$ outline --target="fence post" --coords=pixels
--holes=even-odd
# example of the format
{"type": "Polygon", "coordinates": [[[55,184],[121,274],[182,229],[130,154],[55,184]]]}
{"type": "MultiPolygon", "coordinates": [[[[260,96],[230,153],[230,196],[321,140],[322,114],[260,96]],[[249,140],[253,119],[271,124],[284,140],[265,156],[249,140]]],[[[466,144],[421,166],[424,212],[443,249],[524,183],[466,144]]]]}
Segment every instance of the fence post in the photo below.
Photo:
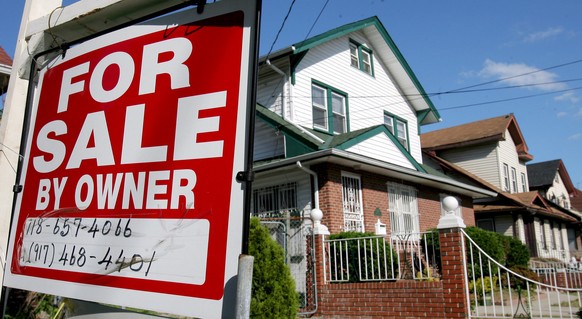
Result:
{"type": "Polygon", "coordinates": [[[325,236],[330,234],[329,230],[325,225],[321,224],[321,222],[323,215],[322,211],[318,208],[314,208],[311,212],[310,216],[313,222],[314,250],[314,255],[315,257],[314,264],[316,279],[315,277],[316,295],[316,314],[322,309],[319,309],[319,305],[321,305],[321,294],[317,293],[321,288],[322,290],[325,283],[325,269],[324,260],[325,248],[324,244],[325,236]]]}
{"type": "Polygon", "coordinates": [[[461,229],[466,227],[461,217],[454,214],[454,210],[458,207],[458,203],[454,197],[449,196],[443,199],[443,206],[448,213],[441,216],[437,228],[439,231],[442,271],[443,293],[446,318],[470,318],[470,314],[469,303],[467,297],[467,284],[465,250],[465,240],[463,235],[461,229]]]}

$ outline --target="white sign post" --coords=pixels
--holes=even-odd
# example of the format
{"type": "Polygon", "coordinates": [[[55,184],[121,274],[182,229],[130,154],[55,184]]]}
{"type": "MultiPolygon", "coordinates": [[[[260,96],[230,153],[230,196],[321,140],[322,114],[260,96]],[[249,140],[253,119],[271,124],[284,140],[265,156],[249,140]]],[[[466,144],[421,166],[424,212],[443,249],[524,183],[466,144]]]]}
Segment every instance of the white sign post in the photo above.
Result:
{"type": "Polygon", "coordinates": [[[251,68],[254,64],[255,1],[222,1],[206,6],[202,14],[187,10],[117,31],[70,48],[65,54],[42,69],[34,104],[21,181],[23,189],[17,200],[8,254],[4,284],[8,286],[86,300],[199,317],[221,317],[224,307],[225,285],[236,276],[241,246],[243,215],[243,191],[235,176],[246,168],[251,68]]]}

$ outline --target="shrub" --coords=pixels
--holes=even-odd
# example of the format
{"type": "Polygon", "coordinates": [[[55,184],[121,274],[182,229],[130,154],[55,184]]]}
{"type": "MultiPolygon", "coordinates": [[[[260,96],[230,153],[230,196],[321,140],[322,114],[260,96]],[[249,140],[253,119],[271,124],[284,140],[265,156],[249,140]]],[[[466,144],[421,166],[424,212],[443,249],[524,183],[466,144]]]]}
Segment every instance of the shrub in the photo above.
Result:
{"type": "Polygon", "coordinates": [[[269,231],[265,227],[261,226],[258,218],[251,218],[249,234],[249,254],[254,256],[252,291],[250,314],[250,318],[296,318],[296,314],[299,306],[299,300],[298,295],[295,290],[295,284],[289,269],[284,260],[284,253],[283,248],[276,243],[270,236],[269,231]]]}
{"type": "Polygon", "coordinates": [[[528,248],[519,240],[512,237],[498,234],[501,243],[503,247],[505,252],[505,256],[506,266],[509,268],[516,266],[520,266],[527,267],[529,263],[530,258],[530,254],[528,248]]]}

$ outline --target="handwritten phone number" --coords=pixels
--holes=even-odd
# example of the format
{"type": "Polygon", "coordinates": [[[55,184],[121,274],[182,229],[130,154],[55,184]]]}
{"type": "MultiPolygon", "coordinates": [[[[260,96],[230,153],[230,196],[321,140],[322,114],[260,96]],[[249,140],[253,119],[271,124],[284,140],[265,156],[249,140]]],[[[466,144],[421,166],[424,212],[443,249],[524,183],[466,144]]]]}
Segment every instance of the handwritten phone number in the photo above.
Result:
{"type": "Polygon", "coordinates": [[[85,231],[93,238],[99,235],[106,236],[110,235],[121,236],[128,238],[132,236],[132,230],[130,226],[131,219],[106,220],[94,218],[60,218],[40,218],[28,219],[25,231],[25,235],[47,235],[48,231],[52,230],[52,235],[64,237],[71,236],[78,237],[81,233],[85,231]],[[89,219],[89,223],[84,222],[89,219]]]}
{"type": "Polygon", "coordinates": [[[146,256],[136,253],[127,253],[125,249],[114,249],[107,247],[106,253],[100,252],[89,252],[92,250],[83,246],[64,244],[46,243],[32,242],[24,247],[21,256],[21,264],[26,264],[51,268],[56,267],[60,269],[72,267],[98,269],[102,273],[109,274],[116,271],[119,272],[126,269],[135,272],[141,272],[146,278],[150,272],[153,263],[155,259],[156,250],[146,256]]]}

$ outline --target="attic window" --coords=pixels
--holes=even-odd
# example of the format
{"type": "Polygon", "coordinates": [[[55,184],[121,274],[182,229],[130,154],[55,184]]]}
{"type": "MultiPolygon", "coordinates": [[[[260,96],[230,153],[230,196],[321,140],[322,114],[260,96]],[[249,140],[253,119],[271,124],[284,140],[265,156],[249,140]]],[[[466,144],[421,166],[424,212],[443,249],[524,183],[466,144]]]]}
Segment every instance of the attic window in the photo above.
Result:
{"type": "Polygon", "coordinates": [[[350,50],[350,60],[351,66],[356,68],[370,75],[374,76],[373,69],[373,57],[372,50],[365,46],[352,40],[351,39],[349,44],[350,50]]]}

